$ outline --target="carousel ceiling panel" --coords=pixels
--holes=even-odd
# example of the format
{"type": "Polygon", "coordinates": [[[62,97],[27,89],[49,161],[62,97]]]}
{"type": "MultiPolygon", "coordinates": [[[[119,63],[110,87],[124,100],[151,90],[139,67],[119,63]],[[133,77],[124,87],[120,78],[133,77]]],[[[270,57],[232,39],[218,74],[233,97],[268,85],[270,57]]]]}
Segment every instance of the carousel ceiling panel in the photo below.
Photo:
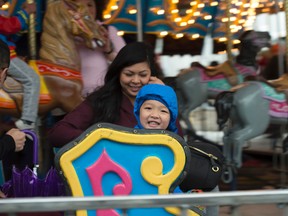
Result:
{"type": "Polygon", "coordinates": [[[283,10],[283,1],[277,1],[277,5],[274,1],[268,0],[231,0],[233,1],[224,0],[141,0],[141,11],[137,11],[137,0],[110,0],[104,13],[104,18],[108,24],[113,24],[121,31],[133,33],[137,33],[137,15],[141,20],[143,33],[157,34],[159,36],[165,36],[169,34],[176,37],[188,36],[191,40],[199,37],[203,37],[209,32],[215,40],[227,36],[227,28],[231,29],[231,37],[236,40],[242,32],[253,27],[253,23],[257,14],[262,13],[271,13],[283,10]]]}

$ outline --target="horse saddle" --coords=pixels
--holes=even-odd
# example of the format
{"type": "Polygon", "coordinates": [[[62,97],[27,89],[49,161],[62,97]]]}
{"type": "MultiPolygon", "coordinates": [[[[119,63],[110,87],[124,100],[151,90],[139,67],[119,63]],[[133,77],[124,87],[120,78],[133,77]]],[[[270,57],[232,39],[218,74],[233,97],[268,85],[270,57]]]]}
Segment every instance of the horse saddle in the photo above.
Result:
{"type": "MultiPolygon", "coordinates": [[[[217,76],[218,79],[223,79],[223,78],[227,79],[228,83],[232,86],[239,84],[237,70],[231,62],[227,61],[225,61],[225,62],[216,66],[210,66],[206,67],[201,64],[202,63],[197,62],[193,62],[191,66],[193,68],[199,68],[203,73],[204,77],[203,79],[207,81],[213,81],[213,79],[217,76]]],[[[185,69],[181,71],[179,75],[181,75],[190,71],[191,71],[191,68],[187,69],[185,69]]]]}
{"type": "Polygon", "coordinates": [[[284,73],[286,74],[281,75],[278,79],[270,80],[268,80],[261,76],[249,76],[245,78],[245,81],[257,81],[262,82],[275,89],[277,92],[282,93],[286,93],[286,90],[288,90],[288,74],[284,73]]]}
{"type": "MultiPolygon", "coordinates": [[[[22,84],[10,76],[7,76],[7,77],[4,83],[0,92],[0,107],[14,109],[17,107],[19,108],[22,107],[23,93],[23,88],[22,84]]],[[[42,104],[47,104],[51,99],[49,93],[41,91],[44,88],[40,88],[39,103],[42,104]]],[[[46,84],[41,82],[40,82],[40,85],[46,84]]]]}
{"type": "Polygon", "coordinates": [[[226,61],[225,62],[216,66],[214,66],[206,67],[205,72],[208,76],[212,77],[220,74],[224,76],[227,80],[231,86],[235,86],[235,85],[239,84],[238,77],[237,79],[237,74],[236,70],[231,63],[232,62],[226,61]]]}
{"type": "Polygon", "coordinates": [[[4,91],[8,93],[8,94],[13,93],[21,93],[23,92],[22,85],[22,84],[11,77],[9,76],[8,75],[2,87],[4,91]]]}
{"type": "Polygon", "coordinates": [[[286,74],[284,74],[277,79],[273,80],[269,80],[268,83],[270,83],[276,90],[280,92],[285,92],[283,91],[288,90],[288,74],[284,73],[286,74]]]}

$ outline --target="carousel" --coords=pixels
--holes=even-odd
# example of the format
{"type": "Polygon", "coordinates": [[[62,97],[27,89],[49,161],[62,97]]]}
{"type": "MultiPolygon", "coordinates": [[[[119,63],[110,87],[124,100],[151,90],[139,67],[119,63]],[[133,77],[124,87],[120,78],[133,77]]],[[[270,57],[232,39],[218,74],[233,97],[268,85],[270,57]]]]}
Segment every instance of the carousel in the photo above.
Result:
{"type": "MultiPolygon", "coordinates": [[[[147,42],[154,46],[161,68],[161,57],[168,55],[202,55],[207,36],[212,40],[211,54],[225,55],[225,60],[215,65],[206,65],[201,62],[191,62],[174,76],[164,76],[163,81],[174,88],[177,94],[179,106],[179,119],[184,130],[184,138],[167,131],[136,130],[107,123],[95,124],[85,131],[81,136],[59,149],[50,149],[45,141],[45,135],[55,122],[55,112],[66,113],[71,111],[85,99],[81,93],[83,86],[81,70],[81,59],[76,47],[76,41],[92,51],[103,44],[103,36],[99,33],[101,26],[92,19],[88,8],[78,0],[48,0],[44,5],[39,3],[37,13],[29,16],[29,30],[25,32],[17,45],[19,52],[27,58],[27,62],[39,75],[41,82],[39,105],[39,123],[35,132],[26,132],[32,138],[25,152],[25,160],[15,155],[16,164],[3,162],[3,171],[12,173],[1,181],[1,189],[7,197],[66,196],[82,197],[91,196],[141,195],[150,194],[166,195],[175,193],[189,172],[190,164],[193,159],[188,142],[199,142],[212,145],[221,151],[224,159],[221,163],[221,182],[226,184],[235,181],[237,171],[242,165],[242,154],[245,144],[255,137],[265,134],[270,124],[278,124],[282,134],[286,134],[288,111],[287,99],[288,77],[285,71],[277,72],[279,78],[271,80],[266,79],[263,68],[269,65],[270,56],[265,65],[260,65],[260,54],[264,47],[270,52],[270,45],[277,46],[280,39],[273,39],[267,30],[253,29],[257,15],[266,13],[288,12],[283,10],[288,7],[284,1],[273,2],[262,0],[252,1],[206,0],[202,1],[188,0],[158,0],[154,1],[128,0],[103,0],[102,15],[102,24],[115,26],[120,36],[128,43],[135,40],[147,42]],[[218,118],[209,121],[218,126],[217,130],[222,133],[221,142],[199,134],[192,115],[204,104],[208,104],[218,118]],[[17,187],[29,175],[27,184],[34,183],[29,192],[17,187]],[[133,163],[123,159],[133,157],[133,163]],[[29,53],[23,49],[28,43],[29,53]]],[[[0,107],[2,132],[9,128],[11,119],[19,117],[23,98],[23,90],[21,84],[9,76],[0,90],[0,107]]],[[[76,211],[75,215],[180,215],[183,211],[177,207],[165,207],[153,209],[134,209],[81,210],[76,211]]],[[[13,16],[23,1],[12,0],[7,2],[1,9],[9,16],[13,16]]],[[[206,215],[202,207],[192,205],[185,215],[206,215]]],[[[286,162],[287,138],[283,142],[281,154],[277,153],[281,160],[286,162]]],[[[280,63],[287,62],[285,52],[277,54],[280,63]]]]}

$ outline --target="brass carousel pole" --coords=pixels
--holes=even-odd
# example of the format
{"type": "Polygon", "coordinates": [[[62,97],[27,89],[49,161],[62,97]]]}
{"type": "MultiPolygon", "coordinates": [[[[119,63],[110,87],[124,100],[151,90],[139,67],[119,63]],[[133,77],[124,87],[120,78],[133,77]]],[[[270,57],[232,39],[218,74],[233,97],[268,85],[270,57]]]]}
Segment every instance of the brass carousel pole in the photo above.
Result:
{"type": "MultiPolygon", "coordinates": [[[[40,77],[40,94],[45,95],[47,96],[44,96],[48,99],[50,99],[49,92],[45,83],[44,79],[39,73],[39,72],[36,61],[37,59],[37,53],[36,49],[37,45],[36,40],[36,28],[35,30],[36,22],[36,13],[31,13],[29,16],[29,25],[28,34],[29,52],[29,64],[40,77]]],[[[30,4],[34,3],[36,1],[32,0],[28,0],[27,3],[30,4]]]]}
{"type": "MultiPolygon", "coordinates": [[[[29,18],[28,25],[29,23],[28,30],[28,35],[29,53],[29,66],[32,67],[35,72],[39,75],[38,69],[36,63],[37,54],[36,51],[36,39],[35,20],[35,13],[31,13],[30,15],[29,13],[29,18]]],[[[42,159],[43,157],[42,151],[38,151],[38,158],[42,159]]],[[[34,0],[27,0],[28,5],[29,4],[33,4],[34,2],[34,0]]],[[[37,130],[36,132],[38,136],[39,135],[39,131],[37,130]]],[[[37,166],[38,169],[39,165],[39,163],[37,166]]],[[[41,147],[41,142],[39,144],[41,147]]],[[[42,149],[40,146],[39,149],[42,149]]],[[[42,163],[41,161],[40,163],[42,163]]],[[[41,81],[41,78],[40,79],[41,81]]],[[[41,90],[40,91],[41,93],[41,90]]]]}
{"type": "Polygon", "coordinates": [[[136,0],[137,16],[137,41],[143,42],[141,41],[143,41],[143,27],[142,12],[142,5],[141,0],[136,0]]]}
{"type": "Polygon", "coordinates": [[[230,25],[231,27],[231,16],[230,12],[232,5],[231,7],[231,2],[230,0],[226,0],[226,6],[227,4],[226,11],[226,16],[228,20],[227,19],[226,28],[227,28],[226,31],[226,36],[227,40],[226,44],[227,50],[227,55],[228,61],[231,65],[232,64],[234,60],[232,55],[232,51],[233,45],[232,39],[230,25]]]}
{"type": "MultiPolygon", "coordinates": [[[[33,13],[32,12],[29,16],[29,27],[28,32],[29,44],[29,48],[30,60],[36,60],[37,53],[36,52],[36,39],[35,22],[35,14],[33,13]]],[[[33,4],[34,2],[34,0],[28,0],[27,3],[29,4],[33,4]]]]}

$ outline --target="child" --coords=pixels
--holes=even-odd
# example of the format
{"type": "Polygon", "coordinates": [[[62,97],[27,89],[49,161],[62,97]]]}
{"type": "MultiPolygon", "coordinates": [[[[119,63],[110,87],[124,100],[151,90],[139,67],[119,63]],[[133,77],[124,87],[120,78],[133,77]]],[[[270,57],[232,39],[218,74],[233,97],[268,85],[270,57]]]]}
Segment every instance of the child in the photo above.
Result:
{"type": "MultiPolygon", "coordinates": [[[[136,118],[137,122],[135,128],[144,129],[162,129],[177,133],[177,129],[176,122],[178,114],[178,102],[176,94],[174,90],[170,87],[165,85],[157,84],[147,84],[141,88],[136,97],[134,104],[134,114],[136,118]]],[[[193,210],[197,210],[203,213],[204,212],[211,216],[218,216],[218,207],[212,206],[205,207],[201,206],[196,206],[190,208],[193,210]]],[[[202,192],[202,190],[193,189],[189,193],[197,193],[202,192]]],[[[183,193],[178,186],[173,193],[183,193]]]]}
{"type": "MultiPolygon", "coordinates": [[[[24,94],[23,99],[22,112],[21,119],[17,120],[14,124],[20,129],[35,129],[35,123],[37,118],[38,112],[39,93],[40,85],[40,79],[36,72],[25,62],[17,56],[16,51],[15,52],[16,46],[15,41],[20,33],[24,30],[28,29],[29,14],[36,13],[36,3],[23,2],[22,9],[17,12],[14,16],[10,17],[3,16],[1,10],[0,11],[0,39],[7,43],[9,47],[10,51],[10,56],[11,60],[9,69],[7,73],[16,80],[22,84],[24,94]]],[[[0,8],[4,3],[8,0],[0,0],[0,8]]]]}
{"type": "Polygon", "coordinates": [[[136,118],[137,122],[136,128],[145,129],[166,129],[173,132],[177,133],[177,129],[176,122],[178,114],[178,106],[177,97],[175,91],[170,87],[165,85],[159,84],[149,84],[142,87],[138,93],[134,105],[134,114],[136,118]]]}

